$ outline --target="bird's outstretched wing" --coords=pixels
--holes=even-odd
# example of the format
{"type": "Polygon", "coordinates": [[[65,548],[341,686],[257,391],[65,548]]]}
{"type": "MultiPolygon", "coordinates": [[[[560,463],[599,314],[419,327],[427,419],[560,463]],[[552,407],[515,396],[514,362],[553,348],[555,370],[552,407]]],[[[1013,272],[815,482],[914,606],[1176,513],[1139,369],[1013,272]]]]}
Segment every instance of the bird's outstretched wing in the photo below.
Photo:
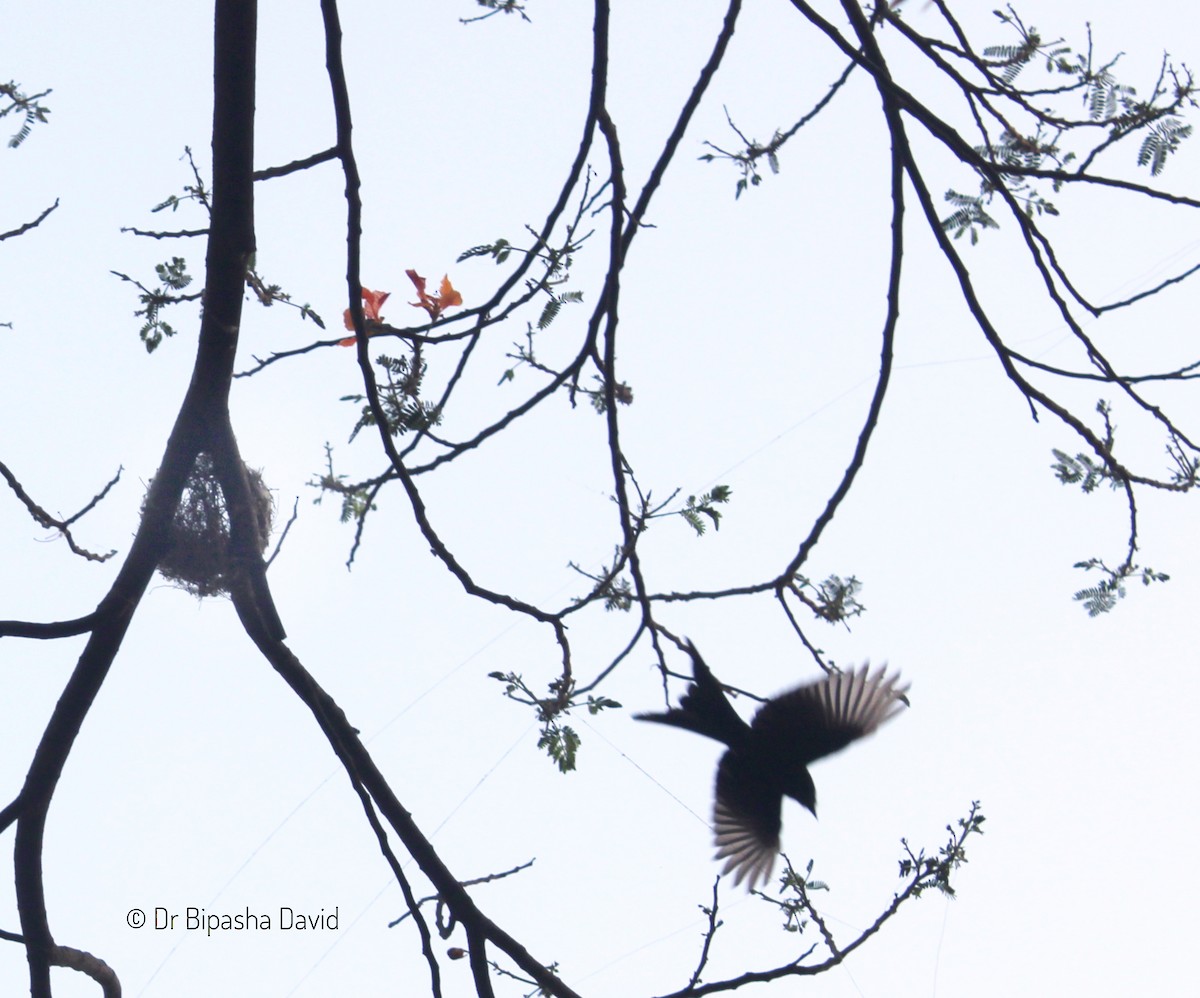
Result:
{"type": "Polygon", "coordinates": [[[776,787],[765,781],[750,757],[731,749],[724,754],[718,768],[714,809],[715,840],[717,847],[716,858],[726,860],[722,873],[733,875],[735,887],[745,881],[748,889],[753,889],[769,877],[780,846],[781,813],[782,795],[776,787]]]}
{"type": "Polygon", "coordinates": [[[884,666],[873,672],[865,664],[855,670],[829,675],[815,682],[800,686],[769,701],[757,713],[750,724],[754,742],[761,750],[796,763],[806,764],[842,749],[853,741],[870,733],[901,710],[907,702],[904,695],[909,687],[899,685],[899,674],[888,675],[884,666]]]}

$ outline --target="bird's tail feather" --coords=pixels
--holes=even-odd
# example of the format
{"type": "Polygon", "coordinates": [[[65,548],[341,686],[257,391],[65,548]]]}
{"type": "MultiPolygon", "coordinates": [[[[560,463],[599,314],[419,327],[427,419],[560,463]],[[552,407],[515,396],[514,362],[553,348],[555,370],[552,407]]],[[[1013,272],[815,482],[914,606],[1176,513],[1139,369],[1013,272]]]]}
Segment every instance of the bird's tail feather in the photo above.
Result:
{"type": "Polygon", "coordinates": [[[662,713],[638,714],[634,718],[680,727],[733,746],[740,744],[748,734],[749,727],[731,706],[722,688],[694,646],[689,641],[688,650],[692,657],[694,681],[680,701],[680,706],[662,713]]]}

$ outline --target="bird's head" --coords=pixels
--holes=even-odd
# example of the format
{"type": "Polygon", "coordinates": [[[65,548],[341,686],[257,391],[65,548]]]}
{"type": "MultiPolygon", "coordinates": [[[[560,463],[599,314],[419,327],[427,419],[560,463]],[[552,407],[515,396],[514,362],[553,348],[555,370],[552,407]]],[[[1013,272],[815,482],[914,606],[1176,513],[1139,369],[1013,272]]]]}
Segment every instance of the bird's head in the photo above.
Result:
{"type": "Polygon", "coordinates": [[[782,787],[784,793],[804,806],[816,817],[816,797],[815,786],[807,767],[800,765],[787,774],[782,787]]]}

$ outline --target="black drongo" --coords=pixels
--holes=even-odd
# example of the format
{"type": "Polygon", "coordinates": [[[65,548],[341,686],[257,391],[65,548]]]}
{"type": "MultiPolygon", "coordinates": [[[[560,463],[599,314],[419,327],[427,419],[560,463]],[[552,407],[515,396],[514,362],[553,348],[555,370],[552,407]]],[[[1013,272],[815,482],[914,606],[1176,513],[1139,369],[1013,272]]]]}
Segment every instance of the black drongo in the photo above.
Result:
{"type": "Polygon", "coordinates": [[[662,713],[635,715],[639,719],[677,726],[717,740],[729,746],[718,765],[714,811],[716,858],[726,860],[723,873],[733,873],[735,886],[745,880],[749,889],[769,878],[778,849],[783,795],[790,796],[816,814],[816,793],[807,764],[839,750],[876,729],[901,709],[908,686],[898,687],[899,674],[887,675],[883,667],[871,674],[865,665],[854,671],[829,675],[784,693],[764,703],[749,725],[734,711],[723,690],[693,645],[689,644],[695,678],[677,707],[662,713]]]}

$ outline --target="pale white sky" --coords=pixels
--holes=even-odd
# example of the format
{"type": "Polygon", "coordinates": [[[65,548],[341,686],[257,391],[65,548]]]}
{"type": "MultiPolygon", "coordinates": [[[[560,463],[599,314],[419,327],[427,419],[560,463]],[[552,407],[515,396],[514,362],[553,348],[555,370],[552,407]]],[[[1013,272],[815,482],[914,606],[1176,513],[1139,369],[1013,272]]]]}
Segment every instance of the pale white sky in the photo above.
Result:
{"type": "MultiPolygon", "coordinates": [[[[1091,621],[1069,597],[1090,579],[1070,566],[1092,554],[1120,561],[1127,515],[1117,494],[1084,497],[1053,480],[1049,448],[1081,449],[1049,416],[1035,424],[960,303],[948,268],[914,223],[892,393],[861,477],[807,566],[812,577],[857,575],[868,611],[850,627],[808,630],[837,661],[887,660],[912,682],[912,708],[873,739],[814,767],[822,820],[785,806],[784,849],[834,888],[818,900],[844,942],[890,902],[902,837],[934,849],[974,798],[983,801],[987,835],[972,843],[955,903],[931,895],[907,909],[839,970],[775,989],[824,997],[1179,993],[1192,982],[1197,804],[1193,617],[1200,587],[1195,511],[1187,498],[1142,495],[1141,561],[1173,577],[1091,621]]],[[[518,671],[537,689],[556,675],[550,631],[465,597],[414,529],[400,493],[385,493],[352,573],[343,566],[353,535],[304,483],[323,469],[325,440],[351,477],[382,468],[369,434],[347,448],[357,376],[351,350],[310,354],[234,385],[234,420],[243,452],[275,491],[283,518],[299,495],[300,516],[270,577],[292,648],[349,713],[403,802],[464,879],[537,859],[531,871],[476,891],[479,904],[584,995],[657,994],[684,986],[695,963],[715,871],[707,823],[717,744],[629,719],[662,702],[649,651],[636,651],[602,691],[629,709],[571,721],[584,737],[578,772],[562,777],[536,748],[536,724],[486,673],[518,671]]],[[[636,393],[622,435],[641,482],[659,496],[733,486],[721,531],[697,540],[683,522],[656,523],[642,553],[651,587],[683,590],[760,581],[790,556],[844,468],[874,381],[886,257],[886,145],[865,77],[782,153],[782,172],[735,202],[733,171],[697,162],[703,138],[729,144],[722,105],[760,141],[811,107],[842,67],[785,3],[751,6],[624,270],[620,372],[636,393]]],[[[422,994],[429,982],[411,922],[388,930],[404,905],[345,781],[309,717],[245,640],[226,601],[197,601],[162,582],[150,590],[72,756],[50,814],[46,854],[48,905],[57,940],[108,959],[130,996],[422,994]],[[129,908],[275,913],[282,906],[340,912],[339,932],[214,935],[128,928],[129,908]]],[[[0,150],[0,230],[63,202],[40,230],[1,246],[0,456],[48,509],[72,513],[123,464],[121,485],[77,530],[80,543],[120,554],[99,568],[44,540],[12,497],[0,498],[0,618],[59,619],[88,613],[112,581],[190,374],[195,313],[171,318],[181,333],[149,358],[138,341],[135,297],[109,270],[151,279],[153,264],[177,253],[200,275],[203,245],[138,241],[119,227],[199,227],[196,213],[147,214],[188,179],[185,144],[207,173],[211,13],[205,4],[45,4],[23,10],[0,38],[0,78],[53,91],[51,120],[18,151],[0,150]]],[[[453,279],[469,306],[485,297],[499,272],[489,261],[453,262],[463,249],[540,224],[579,139],[591,36],[586,3],[535,3],[530,26],[510,18],[462,28],[474,5],[458,0],[400,12],[384,3],[347,4],[343,14],[366,208],[363,281],[395,294],[384,315],[411,321],[405,268],[453,279]]],[[[601,420],[561,400],[423,485],[438,530],[481,583],[553,607],[584,591],[568,561],[599,569],[617,541],[601,420]]],[[[613,111],[633,184],[640,182],[710,46],[723,5],[646,3],[614,13],[613,111]]],[[[1194,264],[1200,247],[1192,213],[1131,199],[1063,195],[1064,217],[1048,226],[1067,265],[1097,300],[1124,298],[1194,264]]],[[[330,165],[256,188],[260,269],[339,328],[344,295],[342,178],[330,165]]],[[[276,165],[333,144],[317,5],[262,4],[257,165],[276,165]]],[[[696,641],[720,678],[768,694],[816,675],[771,597],[661,609],[662,623],[696,641]]],[[[1049,34],[1080,42],[1090,18],[1098,54],[1126,50],[1121,66],[1140,90],[1151,84],[1162,50],[1193,63],[1198,15],[1191,5],[1058,1],[1019,11],[1049,34]]],[[[0,641],[0,794],[11,799],[83,639],[40,643],[0,641]]],[[[1009,341],[1046,362],[1077,365],[1080,357],[1016,254],[1011,224],[966,254],[1009,341]]],[[[1193,362],[1195,290],[1187,285],[1087,329],[1134,373],[1193,362]]],[[[706,980],[776,965],[798,954],[767,905],[729,891],[706,980]]],[[[449,414],[445,433],[459,436],[541,383],[527,371],[497,387],[519,319],[483,345],[465,409],[449,414]]],[[[597,611],[570,618],[578,676],[588,681],[628,639],[632,619],[597,611]]],[[[242,337],[244,359],[308,343],[316,330],[289,310],[249,305],[242,337]]],[[[549,358],[571,349],[595,294],[595,260],[582,253],[577,275],[588,305],[569,307],[539,342],[549,358]]],[[[1194,195],[1199,162],[1187,143],[1159,182],[1194,195]]],[[[1149,470],[1162,452],[1144,423],[1123,412],[1118,421],[1149,470]]],[[[0,994],[24,993],[24,955],[0,945],[0,994]]],[[[972,184],[921,140],[933,190],[972,184]]],[[[1186,388],[1153,393],[1193,433],[1199,406],[1186,388]]],[[[444,966],[446,995],[473,994],[466,962],[444,966]]],[[[95,995],[86,978],[56,970],[56,995],[95,995]]],[[[8,875],[0,877],[0,928],[18,929],[8,875]]],[[[1133,177],[1132,147],[1112,152],[1104,169],[1133,177]]],[[[983,4],[962,15],[1006,42],[983,4]]],[[[1063,395],[1090,414],[1096,391],[1077,385],[1063,395]]]]}

